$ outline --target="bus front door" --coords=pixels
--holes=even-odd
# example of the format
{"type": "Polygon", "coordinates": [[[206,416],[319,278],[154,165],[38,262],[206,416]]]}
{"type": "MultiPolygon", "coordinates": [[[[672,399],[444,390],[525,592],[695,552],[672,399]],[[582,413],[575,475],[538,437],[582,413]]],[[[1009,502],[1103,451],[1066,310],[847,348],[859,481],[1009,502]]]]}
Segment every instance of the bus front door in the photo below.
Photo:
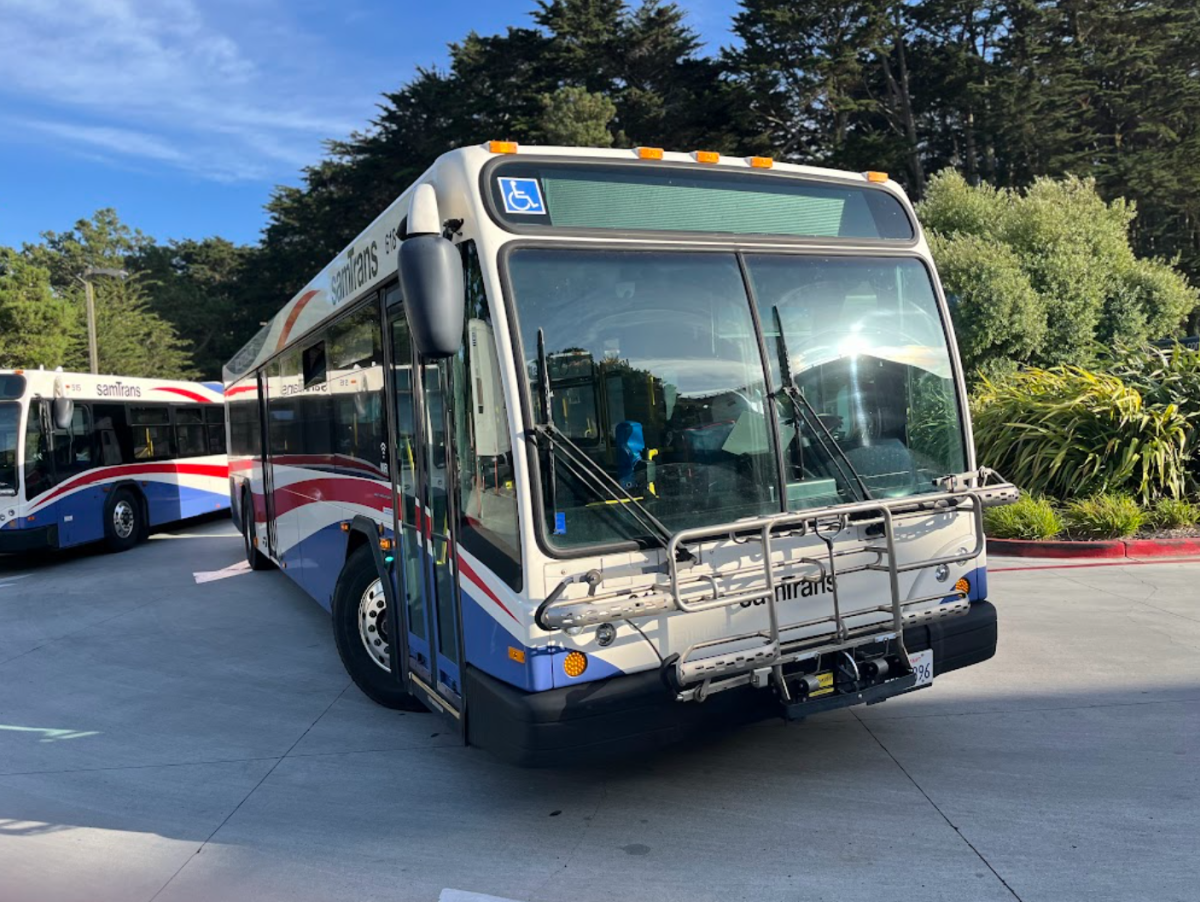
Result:
{"type": "Polygon", "coordinates": [[[417,363],[402,305],[389,308],[388,323],[392,377],[389,388],[392,413],[394,507],[399,544],[397,586],[408,643],[410,690],[438,709],[454,717],[462,730],[463,693],[461,639],[454,538],[454,467],[448,406],[450,361],[417,363]]]}
{"type": "MultiPolygon", "coordinates": [[[[275,513],[274,484],[270,453],[270,420],[268,387],[269,379],[267,373],[259,372],[257,379],[258,385],[260,428],[260,464],[262,476],[262,486],[267,534],[267,545],[266,550],[269,556],[276,556],[278,552],[275,534],[275,513]]],[[[277,372],[277,364],[271,364],[272,373],[277,372]]],[[[252,495],[254,486],[252,481],[252,495]]]]}

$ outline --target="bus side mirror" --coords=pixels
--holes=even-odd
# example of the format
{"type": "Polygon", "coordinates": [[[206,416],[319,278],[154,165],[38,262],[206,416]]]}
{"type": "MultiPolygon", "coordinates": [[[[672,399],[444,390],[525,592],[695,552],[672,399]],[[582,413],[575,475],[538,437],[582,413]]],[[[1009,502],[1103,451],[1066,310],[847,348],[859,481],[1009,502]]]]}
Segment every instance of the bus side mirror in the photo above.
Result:
{"type": "Polygon", "coordinates": [[[59,397],[53,399],[52,406],[52,418],[54,427],[58,430],[69,431],[72,425],[74,408],[72,399],[59,397]]]}
{"type": "Polygon", "coordinates": [[[408,234],[399,247],[399,267],[402,295],[413,343],[421,357],[428,359],[444,358],[456,354],[461,346],[464,324],[464,289],[462,261],[452,242],[442,236],[435,192],[431,185],[423,184],[415,188],[408,219],[408,234]]]}

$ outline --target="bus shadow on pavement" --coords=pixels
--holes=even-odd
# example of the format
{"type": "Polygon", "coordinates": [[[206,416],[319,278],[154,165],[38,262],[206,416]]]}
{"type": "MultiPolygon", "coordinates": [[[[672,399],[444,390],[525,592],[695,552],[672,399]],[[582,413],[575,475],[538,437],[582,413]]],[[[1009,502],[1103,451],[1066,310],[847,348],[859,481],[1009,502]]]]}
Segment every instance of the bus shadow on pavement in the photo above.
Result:
{"type": "MultiPolygon", "coordinates": [[[[6,574],[32,571],[37,572],[77,561],[111,556],[115,564],[124,559],[119,555],[112,554],[101,541],[59,549],[53,549],[11,554],[0,553],[0,580],[6,574]]],[[[228,511],[217,511],[198,516],[185,521],[173,521],[153,527],[149,535],[150,540],[167,537],[210,538],[224,538],[218,535],[198,529],[214,524],[230,522],[228,511]]],[[[130,551],[145,550],[146,544],[141,544],[130,551]]]]}

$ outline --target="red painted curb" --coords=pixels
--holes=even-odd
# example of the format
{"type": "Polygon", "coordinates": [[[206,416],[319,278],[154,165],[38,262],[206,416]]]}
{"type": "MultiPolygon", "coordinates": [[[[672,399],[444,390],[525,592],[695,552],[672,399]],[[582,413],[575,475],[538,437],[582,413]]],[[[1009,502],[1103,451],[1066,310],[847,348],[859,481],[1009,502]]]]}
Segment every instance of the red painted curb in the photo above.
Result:
{"type": "Polygon", "coordinates": [[[1170,538],[1157,540],[1147,539],[1133,539],[1125,541],[1127,557],[1135,558],[1157,556],[1181,556],[1200,555],[1200,537],[1188,537],[1186,538],[1170,538]]]}
{"type": "Polygon", "coordinates": [[[1086,542],[1074,541],[997,539],[988,537],[987,546],[989,553],[1006,556],[1034,558],[1126,558],[1126,544],[1120,540],[1110,540],[1086,542]]]}
{"type": "Polygon", "coordinates": [[[987,538],[987,547],[989,552],[996,555],[1026,558],[1077,559],[1097,559],[1200,556],[1200,537],[1181,538],[1082,541],[1022,540],[987,538]]]}

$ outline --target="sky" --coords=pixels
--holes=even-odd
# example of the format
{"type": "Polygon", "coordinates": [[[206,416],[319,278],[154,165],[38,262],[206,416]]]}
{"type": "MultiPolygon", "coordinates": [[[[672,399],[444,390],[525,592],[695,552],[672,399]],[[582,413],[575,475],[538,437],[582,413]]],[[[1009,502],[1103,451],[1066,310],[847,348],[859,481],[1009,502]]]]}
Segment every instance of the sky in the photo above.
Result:
{"type": "MultiPolygon", "coordinates": [[[[447,44],[470,32],[497,33],[510,24],[528,24],[534,0],[324,0],[0,0],[0,245],[19,247],[47,230],[63,231],[101,207],[114,207],[124,222],[159,240],[221,236],[242,244],[256,241],[266,220],[262,208],[276,184],[298,184],[301,168],[321,158],[323,141],[367,128],[381,93],[402,86],[419,66],[444,66],[447,44]]],[[[730,42],[728,27],[737,0],[681,0],[711,52],[730,42]]]]}

